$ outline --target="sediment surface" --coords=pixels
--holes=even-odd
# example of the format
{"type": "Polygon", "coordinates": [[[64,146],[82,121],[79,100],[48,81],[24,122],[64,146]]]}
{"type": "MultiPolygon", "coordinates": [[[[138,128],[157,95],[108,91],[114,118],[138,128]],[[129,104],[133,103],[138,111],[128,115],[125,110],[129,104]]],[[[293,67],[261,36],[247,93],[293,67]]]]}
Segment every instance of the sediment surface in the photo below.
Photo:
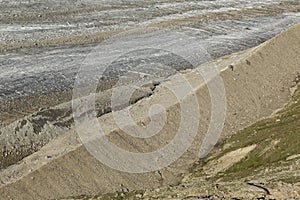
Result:
{"type": "MultiPolygon", "coordinates": [[[[84,146],[80,142],[75,130],[71,130],[53,140],[36,153],[29,156],[20,162],[5,169],[0,172],[1,187],[0,189],[3,199],[38,199],[43,198],[50,199],[89,194],[89,195],[119,191],[144,190],[144,189],[179,183],[183,177],[194,165],[198,158],[199,147],[208,127],[211,110],[209,108],[211,104],[208,91],[198,73],[198,69],[205,69],[210,64],[204,64],[194,69],[181,72],[191,84],[195,93],[200,106],[201,119],[198,120],[201,125],[198,130],[198,134],[192,145],[184,155],[174,163],[161,171],[142,174],[130,174],[112,169],[101,163],[91,156],[84,146]]],[[[214,61],[218,68],[225,84],[227,104],[225,127],[222,133],[221,139],[228,137],[261,119],[269,116],[276,110],[281,108],[291,100],[292,95],[291,91],[299,81],[300,26],[296,25],[272,39],[254,48],[220,58],[214,61]]],[[[175,77],[171,77],[154,88],[150,97],[142,99],[129,108],[133,118],[138,124],[149,124],[148,111],[150,106],[159,103],[166,106],[168,121],[159,134],[148,139],[136,139],[128,136],[116,125],[111,113],[103,115],[98,119],[110,141],[127,150],[143,152],[148,152],[162,146],[173,138],[180,121],[180,106],[173,94],[165,87],[169,84],[181,86],[182,82],[175,77]]],[[[238,155],[243,159],[243,153],[250,153],[256,146],[248,145],[238,155]]],[[[183,100],[189,102],[190,96],[186,96],[183,100]]],[[[255,189],[257,183],[250,183],[255,189]]],[[[159,116],[164,113],[155,113],[159,116]]]]}

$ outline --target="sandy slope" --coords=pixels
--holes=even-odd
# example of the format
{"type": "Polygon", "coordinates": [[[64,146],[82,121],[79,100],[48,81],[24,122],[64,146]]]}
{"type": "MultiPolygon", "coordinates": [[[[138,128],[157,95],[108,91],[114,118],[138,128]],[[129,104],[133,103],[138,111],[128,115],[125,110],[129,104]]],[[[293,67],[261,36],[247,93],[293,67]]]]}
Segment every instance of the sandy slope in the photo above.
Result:
{"type": "MultiPolygon", "coordinates": [[[[0,191],[2,199],[47,199],[85,194],[120,191],[125,188],[130,190],[155,187],[165,184],[176,183],[188,170],[197,159],[199,145],[207,128],[210,115],[210,101],[207,88],[200,85],[204,82],[199,77],[196,70],[190,70],[182,73],[187,77],[195,92],[200,106],[201,119],[198,134],[191,148],[178,160],[170,166],[162,171],[144,174],[130,174],[117,171],[107,167],[92,157],[76,138],[75,130],[60,137],[46,146],[39,152],[30,156],[18,164],[10,167],[0,173],[1,186],[0,191]],[[36,162],[29,162],[35,156],[36,162]],[[74,141],[67,145],[65,141],[74,141]]],[[[227,102],[227,116],[222,137],[228,136],[260,119],[271,115],[273,111],[281,107],[291,98],[290,89],[296,76],[300,71],[300,44],[300,25],[296,25],[278,36],[254,49],[221,58],[216,61],[225,85],[227,102]],[[233,65],[233,71],[229,66],[233,65]]],[[[135,151],[150,151],[162,146],[172,138],[176,132],[180,118],[179,112],[180,108],[172,94],[168,93],[164,86],[167,82],[158,87],[150,98],[144,99],[131,107],[132,114],[139,123],[147,123],[146,114],[149,106],[157,102],[167,106],[168,120],[166,125],[158,135],[146,140],[134,139],[125,135],[114,123],[110,113],[99,118],[99,120],[105,123],[104,129],[108,135],[110,140],[123,148],[135,151]]],[[[170,78],[171,84],[181,84],[174,82],[177,80],[170,78]]]]}

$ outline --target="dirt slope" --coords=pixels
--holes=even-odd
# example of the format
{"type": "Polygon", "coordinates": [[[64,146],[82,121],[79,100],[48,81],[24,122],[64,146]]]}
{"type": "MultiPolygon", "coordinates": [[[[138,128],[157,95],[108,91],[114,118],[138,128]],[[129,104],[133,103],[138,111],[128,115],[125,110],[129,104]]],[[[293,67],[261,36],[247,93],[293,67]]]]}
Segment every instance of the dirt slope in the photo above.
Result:
{"type": "Polygon", "coordinates": [[[200,199],[300,199],[300,151],[299,147],[300,139],[300,76],[297,81],[298,83],[298,88],[289,104],[269,118],[260,121],[243,130],[222,142],[220,146],[205,159],[197,163],[188,175],[186,175],[180,184],[175,186],[167,186],[155,189],[139,190],[135,191],[114,193],[93,195],[86,195],[79,197],[71,197],[66,199],[88,199],[92,200],[97,199],[200,199]]]}
{"type": "MultiPolygon", "coordinates": [[[[182,72],[189,80],[196,94],[200,107],[201,119],[198,134],[191,148],[178,160],[170,166],[162,171],[144,174],[129,174],[117,171],[107,167],[91,156],[84,147],[77,142],[69,144],[73,148],[67,148],[61,137],[44,147],[48,151],[41,151],[31,155],[39,158],[35,164],[28,162],[29,157],[23,161],[0,172],[1,187],[0,192],[2,199],[48,199],[89,194],[103,193],[127,190],[150,188],[177,183],[188,170],[193,166],[194,162],[198,160],[197,156],[202,139],[208,125],[210,114],[210,100],[207,88],[200,85],[204,82],[198,77],[196,69],[182,72]],[[50,156],[45,160],[45,152],[49,152],[55,148],[59,153],[50,156]]],[[[271,115],[276,110],[284,106],[291,98],[290,90],[295,84],[295,80],[300,71],[300,44],[300,25],[296,25],[273,39],[253,49],[222,58],[216,61],[225,85],[227,102],[227,116],[222,138],[229,136],[261,119],[271,115]]],[[[180,119],[180,107],[172,95],[164,86],[167,82],[158,87],[150,98],[144,99],[131,107],[132,115],[138,122],[147,122],[146,115],[149,106],[157,102],[163,104],[167,107],[168,119],[167,123],[158,135],[146,140],[139,140],[127,136],[115,125],[110,114],[102,116],[98,119],[106,124],[103,128],[111,141],[128,150],[145,152],[150,151],[162,146],[172,138],[176,132],[180,119]]],[[[77,138],[74,131],[67,136],[71,138],[77,138]]],[[[171,78],[171,84],[182,84],[171,78]]],[[[184,100],[189,100],[189,96],[184,100]]]]}

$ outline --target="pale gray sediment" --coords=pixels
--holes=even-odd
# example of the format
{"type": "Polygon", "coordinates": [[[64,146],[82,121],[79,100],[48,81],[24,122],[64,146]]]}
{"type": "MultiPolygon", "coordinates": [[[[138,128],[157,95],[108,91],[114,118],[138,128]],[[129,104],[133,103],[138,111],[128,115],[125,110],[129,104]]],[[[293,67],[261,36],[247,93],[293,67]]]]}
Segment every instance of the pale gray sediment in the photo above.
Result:
{"type": "MultiPolygon", "coordinates": [[[[255,10],[245,17],[242,11],[233,18],[230,9],[238,10],[269,5],[275,2],[257,0],[252,2],[240,1],[246,5],[239,5],[234,1],[229,1],[224,6],[224,1],[192,2],[186,4],[182,2],[172,3],[166,0],[158,5],[153,1],[137,1],[127,5],[118,2],[114,5],[98,5],[96,1],[81,1],[77,3],[66,1],[59,4],[52,4],[52,2],[38,2],[33,5],[29,2],[20,3],[12,1],[4,6],[0,16],[1,26],[0,34],[2,42],[6,43],[22,41],[37,41],[49,38],[68,37],[74,34],[85,35],[96,33],[100,31],[122,30],[140,25],[143,29],[154,23],[167,22],[171,20],[204,14],[214,13],[212,19],[196,20],[173,27],[172,31],[180,32],[196,38],[210,54],[211,60],[230,53],[243,50],[257,45],[269,39],[288,27],[293,25],[300,21],[299,11],[285,9],[284,3],[280,12],[269,9],[265,13],[260,10],[255,10]],[[218,9],[223,9],[224,13],[218,18],[218,9]],[[8,10],[17,9],[11,14],[8,10]],[[131,17],[124,17],[131,13],[131,17]],[[89,3],[94,3],[92,7],[89,3]],[[267,12],[271,13],[269,17],[267,12]]],[[[71,99],[71,92],[76,74],[85,58],[95,45],[88,42],[83,46],[66,46],[58,42],[58,47],[45,46],[44,48],[31,49],[13,52],[8,51],[0,55],[0,100],[4,102],[1,106],[23,102],[17,99],[46,97],[34,107],[24,109],[22,105],[6,106],[10,109],[1,108],[3,124],[9,118],[8,122],[16,121],[1,127],[2,145],[2,157],[7,163],[0,163],[3,167],[13,163],[36,150],[57,136],[68,130],[71,123],[70,105],[62,108],[49,108],[38,111],[41,107],[45,107],[45,102],[54,100],[46,98],[47,94],[58,93],[52,97],[57,98],[60,93],[65,95],[54,104],[62,103],[71,99]],[[23,119],[19,119],[25,115],[30,115],[23,119]]],[[[120,76],[124,70],[124,66],[131,66],[134,62],[141,63],[146,58],[132,57],[129,62],[116,63],[108,68],[107,75],[108,80],[120,76]]],[[[182,62],[169,55],[148,56],[154,61],[161,62],[178,70],[193,67],[187,63],[182,62]]],[[[105,112],[109,112],[109,107],[105,107],[108,96],[100,103],[105,112]]],[[[139,99],[149,95],[152,91],[148,91],[137,97],[139,99]]],[[[295,1],[295,6],[299,6],[299,2],[295,1]]],[[[162,35],[157,34],[157,39],[162,35]]],[[[166,74],[165,77],[172,74],[166,74]]]]}
{"type": "Polygon", "coordinates": [[[197,1],[191,0],[187,1],[179,0],[175,2],[170,0],[157,1],[153,0],[139,0],[121,1],[117,0],[111,1],[104,1],[84,0],[76,1],[64,0],[57,2],[46,0],[42,1],[38,0],[30,1],[1,1],[0,14],[0,20],[2,23],[0,26],[0,41],[5,43],[26,40],[38,40],[77,34],[84,34],[95,33],[101,31],[113,30],[146,25],[155,22],[159,22],[168,20],[209,13],[221,10],[225,11],[230,10],[235,10],[265,6],[280,2],[279,0],[267,1],[257,0],[249,2],[241,0],[215,1],[197,1]]]}
{"type": "MultiPolygon", "coordinates": [[[[174,184],[181,180],[183,174],[187,173],[195,161],[199,159],[198,154],[202,139],[209,125],[210,111],[210,103],[209,92],[199,76],[199,69],[187,70],[182,73],[192,85],[199,103],[199,109],[201,113],[201,118],[196,118],[200,123],[197,136],[189,149],[177,160],[169,166],[159,171],[149,173],[131,174],[112,169],[93,157],[79,141],[76,142],[76,130],[67,132],[51,142],[38,152],[29,156],[16,165],[11,166],[0,172],[2,186],[0,191],[3,195],[3,199],[42,199],[54,199],[87,194],[91,195],[119,191],[117,194],[121,194],[124,190],[129,191],[156,188],[160,186],[174,184]],[[72,149],[68,143],[72,143],[72,149]]],[[[221,73],[226,89],[226,97],[227,101],[226,118],[221,138],[225,138],[263,118],[267,117],[291,100],[291,89],[298,82],[299,72],[299,24],[264,44],[252,49],[220,58],[215,61],[221,73]],[[229,65],[234,66],[232,71],[229,65]]],[[[167,115],[168,119],[161,132],[152,138],[144,139],[132,137],[122,130],[114,120],[112,112],[98,118],[104,131],[111,142],[123,149],[132,152],[151,152],[164,146],[173,139],[181,123],[181,105],[170,91],[164,86],[171,84],[177,86],[183,84],[184,80],[178,80],[172,76],[169,81],[161,83],[154,91],[151,97],[140,101],[130,107],[131,116],[138,125],[147,125],[153,117],[146,114],[151,106],[157,104],[166,105],[166,112],[157,115],[167,115]]],[[[199,194],[199,185],[197,185],[195,193],[199,194]]],[[[204,65],[200,67],[209,67],[212,65],[204,65]]],[[[191,107],[188,112],[193,112],[191,107]]]]}
{"type": "MultiPolygon", "coordinates": [[[[1,113],[1,122],[4,123],[10,122],[38,110],[37,108],[51,106],[70,100],[75,77],[86,55],[93,49],[93,45],[84,47],[78,47],[47,50],[38,53],[23,55],[25,54],[11,53],[0,55],[0,97],[2,104],[1,113]],[[27,100],[31,97],[38,100],[27,100]]],[[[298,13],[289,13],[272,17],[261,17],[249,19],[217,21],[213,21],[204,23],[196,23],[192,25],[182,27],[181,31],[198,39],[199,38],[200,43],[206,48],[212,59],[257,45],[272,37],[281,31],[300,20],[298,13]]],[[[193,66],[180,63],[174,63],[174,56],[169,58],[167,56],[154,58],[159,62],[164,62],[171,65],[178,70],[193,66]]],[[[129,63],[120,63],[112,67],[108,75],[113,76],[117,76],[126,64],[133,65],[129,63]]]]}
{"type": "MultiPolygon", "coordinates": [[[[76,74],[85,58],[94,46],[88,46],[84,47],[77,47],[48,50],[33,54],[9,54],[0,55],[0,100],[11,99],[25,96],[66,90],[72,88],[76,74]]],[[[287,14],[271,17],[262,17],[250,19],[235,20],[215,21],[210,22],[193,24],[189,26],[184,26],[177,32],[182,32],[194,37],[201,43],[211,56],[212,59],[238,51],[240,51],[255,46],[269,39],[288,27],[296,23],[300,20],[300,15],[297,13],[287,13],[287,14]]],[[[108,74],[114,76],[123,70],[124,65],[129,63],[122,63],[108,74]]],[[[174,57],[158,57],[153,59],[162,60],[167,64],[172,64],[174,57]]],[[[185,66],[179,63],[173,67],[180,70],[191,66],[185,66]]],[[[157,35],[158,39],[161,36],[157,35]]]]}
{"type": "MultiPolygon", "coordinates": [[[[50,141],[74,127],[74,123],[72,111],[72,102],[70,101],[53,107],[39,110],[39,111],[29,115],[6,126],[0,127],[0,169],[2,169],[17,162],[27,156],[37,151],[50,141]]],[[[112,89],[101,92],[96,95],[95,107],[96,107],[95,113],[98,117],[111,111],[112,109],[111,103],[112,89]]],[[[129,104],[135,103],[145,97],[151,96],[158,83],[154,82],[146,85],[135,91],[130,100],[129,104]]],[[[122,109],[125,105],[121,106],[117,109],[122,109]]]]}

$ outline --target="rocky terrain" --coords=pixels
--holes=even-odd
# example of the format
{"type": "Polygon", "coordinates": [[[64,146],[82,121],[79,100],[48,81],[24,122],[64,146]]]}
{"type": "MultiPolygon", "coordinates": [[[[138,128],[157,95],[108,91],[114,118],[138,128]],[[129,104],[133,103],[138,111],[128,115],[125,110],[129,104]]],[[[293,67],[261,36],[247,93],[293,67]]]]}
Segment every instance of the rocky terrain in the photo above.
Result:
{"type": "MultiPolygon", "coordinates": [[[[287,199],[300,198],[299,171],[299,113],[300,91],[298,87],[300,78],[300,17],[300,2],[296,0],[262,0],[248,1],[238,0],[172,1],[168,0],[156,1],[96,1],[90,0],[72,1],[64,0],[59,2],[40,0],[4,1],[0,2],[0,170],[0,199],[193,199],[287,199]],[[169,143],[176,135],[181,121],[182,101],[191,105],[194,97],[199,105],[199,124],[194,141],[181,157],[166,168],[146,173],[129,173],[110,168],[93,157],[87,145],[82,140],[74,123],[74,101],[72,102],[74,82],[79,70],[84,71],[85,58],[100,45],[110,43],[116,50],[128,36],[147,40],[146,34],[151,34],[151,42],[169,40],[172,33],[181,34],[194,38],[209,55],[195,65],[162,50],[145,50],[141,53],[130,52],[114,62],[104,71],[104,75],[96,89],[95,100],[95,116],[109,141],[126,150],[134,152],[151,152],[169,143]],[[207,139],[212,116],[222,117],[221,113],[214,110],[210,87],[217,93],[223,89],[212,85],[219,77],[210,77],[207,86],[199,74],[208,70],[215,65],[226,91],[225,122],[214,127],[225,127],[216,138],[207,139]],[[145,139],[131,137],[122,129],[114,118],[114,114],[121,113],[128,108],[134,123],[144,128],[153,121],[161,122],[165,113],[167,118],[166,123],[157,135],[145,139]],[[127,105],[119,105],[115,111],[111,101],[115,84],[128,70],[143,81],[142,87],[136,88],[127,105]],[[172,70],[166,70],[149,79],[146,74],[133,67],[146,61],[172,66],[172,70]],[[179,100],[168,88],[181,88],[187,80],[193,92],[179,100]],[[154,104],[165,107],[165,112],[149,112],[154,104]],[[176,72],[185,79],[177,79],[176,72]],[[213,151],[206,157],[215,144],[213,151]]],[[[198,51],[198,43],[183,45],[179,42],[174,42],[173,49],[188,49],[190,55],[198,51]]],[[[196,110],[188,107],[185,112],[191,113],[196,110]]],[[[150,70],[161,70],[159,66],[150,70]]],[[[135,127],[128,123],[124,127],[135,127]]],[[[187,123],[190,129],[195,126],[187,123]]]]}
{"type": "Polygon", "coordinates": [[[97,199],[300,199],[300,170],[299,166],[300,158],[299,142],[300,132],[299,118],[300,114],[300,90],[298,89],[295,93],[292,100],[281,110],[275,113],[269,118],[258,122],[230,137],[222,141],[216,149],[212,152],[208,158],[202,160],[196,161],[190,173],[183,178],[180,184],[173,186],[167,186],[155,189],[128,191],[125,190],[114,193],[93,195],[84,195],[76,197],[65,198],[68,199],[88,199],[92,200],[97,199]]]}
{"type": "Polygon", "coordinates": [[[195,161],[189,172],[182,179],[180,183],[151,189],[131,190],[125,188],[113,193],[75,196],[61,199],[88,199],[92,200],[97,199],[300,199],[300,170],[299,166],[300,158],[299,140],[300,134],[300,74],[298,71],[290,90],[293,97],[287,104],[264,119],[257,122],[233,135],[226,137],[219,141],[216,147],[207,158],[195,161]]]}
{"type": "MultiPolygon", "coordinates": [[[[1,26],[0,33],[1,37],[0,48],[2,52],[0,56],[0,129],[2,139],[1,152],[2,156],[6,161],[2,160],[0,166],[6,166],[19,160],[37,150],[59,135],[70,129],[71,124],[69,105],[63,108],[50,108],[69,101],[72,97],[72,89],[75,77],[84,59],[96,44],[107,38],[124,31],[130,34],[140,36],[150,28],[165,29],[172,32],[183,33],[196,38],[207,51],[211,60],[230,53],[246,49],[258,45],[299,21],[299,12],[300,6],[298,1],[253,1],[249,2],[241,1],[226,1],[180,1],[172,2],[167,1],[133,1],[129,3],[120,1],[81,1],[75,2],[63,1],[58,4],[51,1],[1,1],[1,11],[0,18],[1,26]],[[33,141],[33,137],[38,139],[33,141]],[[24,140],[29,134],[28,139],[24,140]]],[[[115,82],[110,78],[119,76],[124,66],[132,64],[124,62],[112,67],[108,73],[110,79],[99,86],[102,91],[111,88],[115,82]]],[[[190,67],[168,55],[160,55],[152,60],[172,65],[177,70],[182,70],[190,67]]],[[[154,34],[153,40],[163,37],[161,31],[154,34]]],[[[118,47],[118,42],[114,45],[118,47]]],[[[134,58],[139,62],[139,58],[134,58]]],[[[105,113],[110,109],[105,109],[105,113]]],[[[180,49],[179,44],[176,48],[180,49]]]]}
{"type": "MultiPolygon", "coordinates": [[[[133,190],[121,190],[114,193],[76,196],[62,199],[160,199],[300,199],[300,170],[299,166],[300,158],[299,140],[300,134],[300,75],[298,66],[298,73],[294,79],[290,92],[293,96],[291,100],[282,108],[276,111],[266,118],[257,122],[233,135],[226,137],[219,141],[215,149],[211,152],[207,158],[195,161],[188,174],[183,177],[180,183],[151,189],[133,190]]],[[[273,41],[279,40],[280,36],[273,41]]]]}
{"type": "MultiPolygon", "coordinates": [[[[58,199],[71,197],[71,199],[108,198],[180,198],[251,198],[283,198],[282,194],[292,198],[298,196],[298,140],[298,124],[299,90],[291,101],[292,96],[299,81],[299,42],[300,36],[299,25],[296,25],[267,42],[248,50],[220,58],[214,61],[223,79],[226,90],[227,107],[224,128],[217,147],[207,159],[199,161],[198,152],[209,124],[209,118],[212,112],[207,105],[211,104],[208,90],[203,84],[203,80],[198,76],[199,70],[205,70],[210,64],[204,64],[194,69],[187,69],[180,73],[189,81],[198,100],[201,116],[198,133],[191,147],[175,162],[168,167],[158,171],[141,174],[132,174],[115,170],[105,165],[94,158],[81,143],[75,129],[68,131],[52,140],[37,152],[30,155],[15,164],[0,171],[0,191],[2,199],[58,199]],[[274,114],[276,110],[283,108],[288,103],[286,108],[274,114]],[[239,185],[241,190],[236,191],[239,185]]],[[[159,134],[147,139],[137,139],[127,136],[118,126],[110,112],[97,118],[110,141],[127,150],[147,152],[162,146],[173,138],[180,121],[180,106],[173,94],[168,91],[168,84],[179,86],[183,83],[174,76],[158,85],[150,85],[140,94],[139,101],[129,107],[133,119],[139,124],[149,124],[148,114],[149,106],[160,103],[166,108],[168,117],[167,123],[159,134]]],[[[47,111],[55,111],[58,107],[39,111],[40,115],[32,115],[31,118],[43,123],[47,121],[42,128],[54,125],[61,119],[64,124],[70,119],[64,110],[59,110],[59,116],[51,120],[52,115],[47,115],[47,111]]],[[[17,132],[24,134],[35,127],[21,121],[17,122],[17,132]]],[[[26,142],[26,138],[20,137],[10,143],[26,142]]],[[[39,141],[38,136],[34,136],[33,140],[39,141]]],[[[183,101],[190,99],[188,95],[183,101]]]]}
{"type": "MultiPolygon", "coordinates": [[[[1,123],[8,124],[20,118],[46,107],[52,106],[71,100],[71,91],[75,77],[86,56],[97,44],[110,37],[129,31],[133,34],[141,35],[141,32],[151,29],[162,29],[174,32],[182,32],[198,39],[207,50],[212,59],[255,46],[269,39],[299,21],[299,1],[295,0],[283,1],[266,1],[258,0],[249,2],[245,1],[171,1],[140,1],[75,1],[60,1],[59,4],[51,1],[1,1],[0,28],[1,39],[0,44],[0,95],[1,123]]],[[[157,39],[162,36],[158,32],[157,39]]],[[[185,68],[178,64],[177,68],[185,68]]]]}

